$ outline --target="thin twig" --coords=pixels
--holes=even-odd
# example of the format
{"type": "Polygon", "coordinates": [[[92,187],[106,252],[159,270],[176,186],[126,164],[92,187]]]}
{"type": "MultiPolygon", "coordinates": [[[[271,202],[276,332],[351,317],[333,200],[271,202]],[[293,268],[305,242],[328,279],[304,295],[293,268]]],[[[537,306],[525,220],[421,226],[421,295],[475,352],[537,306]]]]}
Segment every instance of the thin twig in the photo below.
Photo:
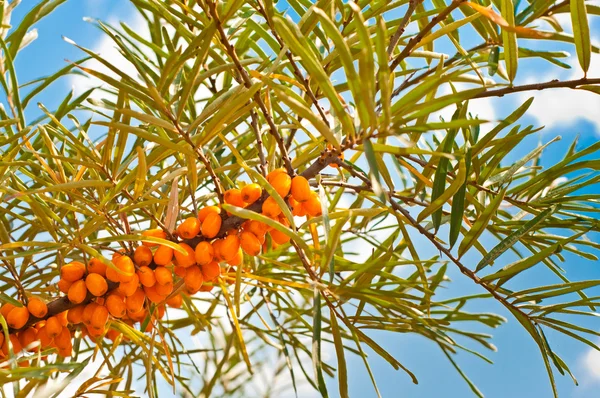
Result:
{"type": "Polygon", "coordinates": [[[563,81],[556,79],[546,82],[536,83],[518,86],[505,87],[505,88],[493,90],[487,90],[476,95],[471,98],[501,97],[505,95],[519,92],[539,90],[554,88],[570,88],[575,89],[583,85],[591,85],[600,84],[600,78],[584,78],[586,77],[580,79],[563,81]]]}
{"type": "Polygon", "coordinates": [[[424,1],[422,0],[410,0],[409,3],[408,8],[396,31],[390,40],[387,50],[388,57],[391,56],[396,46],[410,21],[410,20],[418,5],[424,1]]]}

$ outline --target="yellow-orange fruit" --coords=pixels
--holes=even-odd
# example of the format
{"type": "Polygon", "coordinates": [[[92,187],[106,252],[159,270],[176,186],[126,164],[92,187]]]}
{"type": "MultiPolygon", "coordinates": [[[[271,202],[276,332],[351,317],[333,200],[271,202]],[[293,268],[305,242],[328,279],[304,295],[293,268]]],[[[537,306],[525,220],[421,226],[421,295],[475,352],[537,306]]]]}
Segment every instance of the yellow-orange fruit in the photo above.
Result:
{"type": "Polygon", "coordinates": [[[184,278],[184,282],[189,291],[195,292],[199,290],[204,280],[200,267],[196,266],[188,267],[186,274],[184,278]]]}
{"type": "Polygon", "coordinates": [[[87,291],[86,284],[82,279],[73,283],[69,289],[68,294],[68,298],[71,303],[78,304],[82,303],[86,299],[87,295],[87,291]]]}
{"type": "Polygon", "coordinates": [[[166,305],[159,305],[156,312],[157,314],[157,318],[161,319],[164,317],[166,310],[166,305]]]}
{"type": "Polygon", "coordinates": [[[152,287],[144,287],[144,292],[148,299],[153,303],[159,303],[163,301],[166,297],[166,296],[161,295],[158,293],[156,288],[160,285],[157,284],[152,287]]]}
{"type": "Polygon", "coordinates": [[[277,217],[282,211],[282,210],[275,200],[271,197],[268,197],[263,204],[262,209],[262,213],[267,216],[271,218],[277,217]]]}
{"type": "Polygon", "coordinates": [[[125,302],[123,297],[117,294],[112,294],[107,297],[105,305],[111,315],[116,318],[122,318],[126,313],[126,307],[125,302]]]}
{"type": "Polygon", "coordinates": [[[248,224],[245,230],[251,232],[258,237],[259,236],[263,236],[270,230],[269,226],[264,223],[255,220],[251,220],[248,224]]]}
{"type": "Polygon", "coordinates": [[[229,235],[223,239],[223,242],[220,248],[220,252],[223,259],[227,261],[235,257],[240,246],[240,241],[237,235],[229,235]]]}
{"type": "Polygon", "coordinates": [[[292,179],[291,184],[291,193],[293,198],[297,201],[302,203],[310,199],[311,195],[311,191],[309,183],[307,179],[302,176],[297,176],[292,179]]]}
{"type": "Polygon", "coordinates": [[[134,263],[140,267],[147,266],[151,263],[153,259],[153,255],[151,250],[146,246],[141,245],[137,247],[134,252],[134,263]]]}
{"type": "Polygon", "coordinates": [[[93,313],[91,318],[90,323],[93,327],[98,329],[102,328],[102,330],[105,326],[108,319],[109,314],[108,309],[104,306],[97,306],[93,313]]]}
{"type": "Polygon", "coordinates": [[[214,213],[218,215],[222,212],[221,211],[220,207],[216,206],[207,206],[203,208],[198,212],[198,218],[201,223],[203,223],[208,215],[212,213],[214,213]]]}
{"type": "Polygon", "coordinates": [[[34,327],[30,327],[18,333],[18,335],[21,346],[31,352],[37,351],[39,344],[35,344],[36,346],[34,348],[34,343],[38,341],[37,335],[38,331],[34,327]]]}
{"type": "Polygon", "coordinates": [[[165,266],[171,263],[171,262],[173,258],[173,254],[174,250],[170,247],[162,245],[161,244],[154,254],[154,261],[157,265],[161,266],[165,266]]]}
{"type": "Polygon", "coordinates": [[[269,234],[274,242],[279,245],[279,244],[283,244],[289,242],[290,238],[289,236],[277,230],[272,230],[269,234]]]}
{"type": "Polygon", "coordinates": [[[72,343],[71,338],[72,337],[70,332],[68,328],[64,327],[59,335],[54,338],[54,342],[59,349],[62,349],[71,347],[72,343]]]}
{"type": "Polygon", "coordinates": [[[261,244],[258,238],[253,233],[248,231],[245,231],[240,234],[240,245],[245,253],[251,256],[256,256],[260,254],[261,248],[261,244]]]}
{"type": "Polygon", "coordinates": [[[260,185],[255,183],[247,185],[243,187],[241,191],[241,195],[242,199],[245,203],[250,204],[254,203],[262,194],[262,189],[260,185]]]}
{"type": "Polygon", "coordinates": [[[77,306],[72,308],[68,311],[67,318],[69,323],[74,324],[78,324],[82,322],[83,320],[83,313],[85,309],[86,305],[79,305],[77,306]]]}
{"type": "Polygon", "coordinates": [[[69,289],[72,284],[72,282],[67,281],[63,279],[60,279],[57,284],[58,289],[62,292],[62,293],[67,294],[69,289]]]}
{"type": "Polygon", "coordinates": [[[195,259],[196,263],[201,264],[199,265],[207,264],[211,262],[214,256],[214,251],[213,247],[209,242],[203,241],[198,244],[195,249],[195,259]]]}
{"type": "MultiPolygon", "coordinates": [[[[185,251],[185,254],[181,253],[177,251],[174,251],[174,255],[178,266],[187,267],[196,264],[194,249],[185,243],[179,243],[178,246],[185,251]]],[[[219,219],[221,217],[217,216],[219,219]]]]}
{"type": "Polygon", "coordinates": [[[135,267],[133,262],[130,257],[126,256],[122,256],[114,261],[115,266],[121,271],[119,274],[119,282],[127,282],[131,280],[135,275],[135,267]]]}
{"type": "Polygon", "coordinates": [[[58,355],[62,357],[68,357],[72,355],[72,345],[70,345],[70,346],[58,349],[58,355]]]}
{"type": "Polygon", "coordinates": [[[244,205],[244,201],[242,197],[241,191],[239,189],[233,188],[233,189],[226,190],[224,194],[224,198],[225,202],[234,206],[241,207],[245,206],[244,205]]]}
{"type": "Polygon", "coordinates": [[[146,318],[147,312],[143,307],[142,309],[136,312],[132,311],[128,309],[127,311],[127,315],[129,318],[132,325],[135,321],[136,322],[140,321],[146,318]]]}
{"type": "Polygon", "coordinates": [[[205,281],[213,282],[220,274],[221,272],[221,268],[218,263],[214,262],[211,263],[200,267],[200,268],[204,282],[205,281]]]}
{"type": "Polygon", "coordinates": [[[223,239],[220,239],[216,240],[212,243],[213,251],[214,257],[213,255],[213,260],[219,262],[223,261],[221,250],[223,243],[223,239]]]}
{"type": "Polygon", "coordinates": [[[279,175],[281,174],[285,174],[286,172],[287,171],[283,168],[279,168],[274,170],[269,173],[268,174],[266,178],[268,182],[272,184],[273,179],[279,175]]]}
{"type": "MultiPolygon", "coordinates": [[[[166,234],[163,230],[159,229],[152,229],[142,232],[142,235],[146,236],[159,238],[164,239],[166,239],[166,234]]],[[[142,244],[145,246],[149,247],[153,247],[158,245],[158,243],[150,242],[143,242],[142,244]]]]}
{"type": "Polygon", "coordinates": [[[68,310],[66,310],[64,311],[59,313],[55,315],[55,316],[59,322],[63,327],[68,325],[68,310]]]}
{"type": "Polygon", "coordinates": [[[219,214],[215,213],[209,213],[202,224],[202,235],[208,238],[214,238],[218,234],[222,224],[222,220],[219,214]]]}
{"type": "MultiPolygon", "coordinates": [[[[14,353],[16,354],[22,351],[22,347],[17,336],[14,334],[10,334],[9,337],[10,342],[12,345],[13,354],[14,353]]],[[[8,346],[8,342],[5,338],[5,340],[2,345],[2,352],[6,357],[9,353],[8,346]]]]}
{"type": "Polygon", "coordinates": [[[140,311],[143,307],[145,299],[145,295],[144,290],[138,288],[134,294],[130,296],[125,298],[125,302],[127,309],[133,311],[131,312],[136,312],[140,311]]]}
{"type": "Polygon", "coordinates": [[[194,217],[190,217],[183,221],[177,228],[177,232],[179,236],[185,239],[191,239],[195,237],[199,234],[201,228],[201,224],[199,220],[194,217]]]}
{"type": "Polygon", "coordinates": [[[85,273],[85,266],[83,263],[76,261],[69,263],[62,266],[60,272],[61,279],[63,279],[69,282],[74,282],[82,278],[85,273]]]}
{"type": "Polygon", "coordinates": [[[239,248],[235,256],[228,260],[227,261],[228,264],[232,266],[236,266],[242,264],[243,256],[243,252],[241,248],[239,248]]]}
{"type": "Polygon", "coordinates": [[[62,324],[60,322],[57,317],[54,316],[50,317],[46,320],[46,326],[45,326],[48,337],[52,339],[59,335],[61,332],[63,328],[62,324]]]}
{"type": "Polygon", "coordinates": [[[177,294],[167,299],[166,303],[171,307],[176,308],[180,308],[183,300],[181,294],[177,294]]]}
{"type": "Polygon", "coordinates": [[[144,286],[152,286],[156,283],[156,279],[153,270],[146,266],[141,266],[138,270],[137,274],[138,274],[139,279],[140,283],[144,286]]]}
{"type": "Polygon", "coordinates": [[[43,301],[38,298],[33,297],[29,299],[28,303],[27,308],[32,315],[38,318],[42,318],[47,314],[48,310],[47,306],[43,301]]]}
{"type": "Polygon", "coordinates": [[[88,273],[93,273],[98,274],[104,276],[106,275],[106,271],[107,265],[99,259],[97,258],[92,258],[89,262],[87,266],[88,273]]]}
{"type": "Polygon", "coordinates": [[[14,304],[6,303],[2,305],[2,306],[0,309],[0,315],[1,313],[4,318],[7,318],[8,314],[11,310],[15,308],[14,304]]]}
{"type": "Polygon", "coordinates": [[[288,174],[284,173],[280,173],[271,180],[271,184],[273,187],[282,198],[285,198],[289,194],[291,187],[291,183],[292,179],[288,174]]]}
{"type": "Polygon", "coordinates": [[[186,269],[187,268],[179,266],[175,266],[174,269],[174,273],[181,278],[185,277],[186,269]]]}
{"type": "Polygon", "coordinates": [[[8,314],[6,321],[9,327],[16,329],[20,329],[26,324],[29,319],[30,314],[27,307],[14,307],[8,314]]]}
{"type": "Polygon", "coordinates": [[[87,275],[85,282],[87,289],[92,295],[97,296],[102,296],[106,293],[108,289],[108,285],[106,280],[102,275],[92,273],[87,275]]]}
{"type": "Polygon", "coordinates": [[[119,273],[116,268],[111,267],[107,267],[105,275],[107,280],[109,280],[113,282],[119,282],[119,273]]]}
{"type": "Polygon", "coordinates": [[[121,333],[113,329],[109,329],[111,330],[108,330],[105,337],[109,339],[114,342],[118,337],[121,333]]]}
{"type": "Polygon", "coordinates": [[[171,294],[173,290],[173,282],[168,282],[170,283],[162,284],[156,284],[154,287],[158,295],[165,297],[171,294]]]}
{"type": "Polygon", "coordinates": [[[138,289],[139,285],[139,278],[137,274],[135,274],[133,278],[129,281],[125,282],[120,282],[118,287],[117,290],[120,294],[127,297],[132,295],[138,289]]]}
{"type": "Polygon", "coordinates": [[[321,202],[319,198],[316,193],[313,193],[310,199],[302,204],[303,207],[307,214],[308,214],[313,217],[320,216],[322,213],[321,202]]]}
{"type": "Polygon", "coordinates": [[[292,209],[292,214],[295,216],[302,217],[306,215],[306,213],[301,203],[296,200],[292,197],[290,197],[288,201],[288,202],[292,209]]]}
{"type": "Polygon", "coordinates": [[[160,284],[164,285],[165,284],[172,283],[173,279],[171,271],[164,267],[157,267],[154,271],[154,275],[157,283],[160,284]]]}
{"type": "Polygon", "coordinates": [[[92,316],[98,304],[94,302],[91,302],[85,306],[82,317],[82,320],[84,324],[89,325],[91,321],[92,316]]]}
{"type": "Polygon", "coordinates": [[[52,344],[53,339],[48,336],[46,326],[43,326],[37,330],[37,338],[40,342],[40,344],[42,348],[46,348],[51,344],[52,344]]]}

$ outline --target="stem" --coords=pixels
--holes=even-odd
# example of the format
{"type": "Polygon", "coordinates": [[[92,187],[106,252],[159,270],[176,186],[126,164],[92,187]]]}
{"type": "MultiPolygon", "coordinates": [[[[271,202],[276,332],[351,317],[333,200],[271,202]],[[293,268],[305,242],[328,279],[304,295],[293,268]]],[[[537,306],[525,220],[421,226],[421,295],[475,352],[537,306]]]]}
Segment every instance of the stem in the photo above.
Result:
{"type": "Polygon", "coordinates": [[[476,95],[471,98],[501,97],[505,95],[520,92],[538,90],[542,90],[552,88],[570,88],[574,89],[584,85],[591,85],[600,84],[600,78],[587,78],[585,77],[580,79],[563,81],[556,79],[546,82],[536,83],[518,86],[504,87],[506,88],[485,91],[476,95]]]}
{"type": "Polygon", "coordinates": [[[397,44],[409,23],[412,16],[416,8],[419,4],[423,2],[423,0],[410,0],[409,3],[408,8],[396,31],[392,37],[391,37],[387,52],[389,58],[391,56],[397,44]]]}

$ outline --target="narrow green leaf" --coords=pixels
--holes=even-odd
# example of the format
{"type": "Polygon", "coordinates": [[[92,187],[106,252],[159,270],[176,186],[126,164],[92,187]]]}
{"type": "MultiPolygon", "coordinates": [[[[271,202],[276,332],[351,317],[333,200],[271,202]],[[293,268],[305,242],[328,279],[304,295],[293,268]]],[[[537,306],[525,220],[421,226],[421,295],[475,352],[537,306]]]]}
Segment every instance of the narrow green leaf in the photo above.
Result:
{"type": "Polygon", "coordinates": [[[323,375],[321,353],[321,332],[322,328],[321,309],[321,297],[319,289],[315,286],[313,297],[314,301],[313,306],[313,329],[312,352],[313,370],[314,370],[320,392],[323,397],[328,397],[327,389],[323,375]]]}
{"type": "Polygon", "coordinates": [[[571,22],[572,20],[573,34],[574,40],[579,63],[585,75],[586,75],[590,65],[591,59],[591,49],[590,31],[586,7],[585,0],[570,0],[571,22]]]}
{"type": "MultiPolygon", "coordinates": [[[[502,29],[502,41],[504,49],[504,56],[507,73],[511,84],[514,80],[517,72],[518,62],[518,53],[517,36],[516,32],[503,28],[502,29]]],[[[511,27],[515,27],[514,5],[512,0],[501,0],[501,14],[511,27]]]]}
{"type": "Polygon", "coordinates": [[[346,361],[345,356],[345,350],[335,312],[330,308],[330,314],[331,330],[333,337],[334,344],[336,352],[338,367],[338,383],[340,395],[341,398],[349,398],[348,389],[348,378],[346,361]]]}
{"type": "Polygon", "coordinates": [[[470,174],[471,162],[471,151],[469,147],[466,153],[465,159],[466,173],[465,181],[454,196],[451,209],[449,239],[450,247],[453,247],[457,240],[459,235],[462,224],[465,207],[465,203],[466,191],[468,183],[467,179],[470,174]]]}

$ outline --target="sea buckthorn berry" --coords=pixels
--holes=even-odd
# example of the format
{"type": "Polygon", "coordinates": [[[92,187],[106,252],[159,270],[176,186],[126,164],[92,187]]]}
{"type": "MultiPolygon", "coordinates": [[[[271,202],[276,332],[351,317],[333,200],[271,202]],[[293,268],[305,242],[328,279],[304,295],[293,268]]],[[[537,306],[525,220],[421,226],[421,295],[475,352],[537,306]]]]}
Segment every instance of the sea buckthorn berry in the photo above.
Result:
{"type": "Polygon", "coordinates": [[[58,349],[58,355],[65,358],[71,356],[72,354],[72,344],[71,346],[58,349]]]}
{"type": "Polygon", "coordinates": [[[219,262],[223,261],[221,250],[223,242],[223,239],[219,239],[212,242],[213,252],[214,253],[213,260],[219,262]]]}
{"type": "Polygon", "coordinates": [[[83,320],[83,313],[85,309],[86,305],[78,305],[69,310],[67,316],[68,322],[72,324],[78,324],[82,322],[83,320]]]}
{"type": "Polygon", "coordinates": [[[75,261],[62,266],[60,272],[61,278],[69,282],[74,282],[82,278],[85,273],[85,265],[80,262],[75,261]]]}
{"type": "Polygon", "coordinates": [[[177,232],[179,236],[185,239],[191,239],[195,237],[199,234],[201,228],[201,224],[199,220],[195,217],[191,217],[184,220],[177,228],[177,232]]]}
{"type": "Polygon", "coordinates": [[[155,286],[151,287],[144,287],[144,292],[146,296],[151,302],[156,304],[161,302],[167,297],[162,295],[158,293],[156,288],[160,285],[156,284],[155,286]]]}
{"type": "Polygon", "coordinates": [[[181,295],[182,294],[176,294],[166,300],[166,304],[174,308],[181,308],[183,299],[181,295]]]}
{"type": "Polygon", "coordinates": [[[240,241],[237,235],[228,235],[223,241],[220,250],[222,258],[227,261],[235,257],[240,246],[240,241]]]}
{"type": "Polygon", "coordinates": [[[106,279],[111,281],[114,282],[119,282],[119,273],[115,267],[107,267],[106,272],[106,279]]]}
{"type": "Polygon", "coordinates": [[[84,310],[82,316],[82,321],[85,325],[89,325],[94,311],[98,304],[94,302],[92,302],[86,305],[85,304],[84,310]]]}
{"type": "Polygon", "coordinates": [[[141,245],[137,247],[134,252],[134,263],[140,267],[147,266],[151,263],[153,259],[153,255],[151,250],[146,246],[141,245]]]}
{"type": "Polygon", "coordinates": [[[86,284],[82,279],[73,283],[69,289],[68,294],[68,298],[71,303],[78,304],[82,303],[86,299],[87,295],[87,291],[86,284]]]}
{"type": "Polygon", "coordinates": [[[135,274],[133,278],[129,281],[125,282],[120,282],[118,287],[117,290],[120,294],[126,297],[130,296],[135,293],[139,286],[139,278],[137,274],[135,274]]]}
{"type": "Polygon", "coordinates": [[[72,282],[67,281],[63,279],[60,279],[57,284],[58,289],[63,293],[67,294],[69,289],[72,284],[72,282]]]}
{"type": "Polygon", "coordinates": [[[211,282],[215,280],[220,274],[221,272],[221,268],[217,262],[212,262],[208,264],[200,267],[200,268],[202,275],[204,281],[211,282]]]}
{"type": "Polygon", "coordinates": [[[98,274],[102,276],[106,276],[106,270],[107,266],[104,262],[99,259],[95,258],[93,258],[88,262],[87,267],[88,273],[93,273],[98,274]]]}
{"type": "Polygon", "coordinates": [[[215,213],[209,213],[202,224],[202,235],[208,238],[214,238],[218,234],[222,224],[222,220],[219,214],[215,213]]]}
{"type": "Polygon", "coordinates": [[[72,337],[70,332],[68,328],[64,327],[59,335],[54,338],[54,342],[59,349],[63,348],[67,348],[71,347],[72,343],[71,339],[72,337]]]}
{"type": "MultiPolygon", "coordinates": [[[[14,334],[10,334],[9,337],[12,347],[13,353],[18,354],[21,350],[22,352],[22,347],[17,336],[14,334]]],[[[2,348],[2,352],[6,357],[9,353],[7,339],[3,342],[2,348]]]]}
{"type": "Polygon", "coordinates": [[[271,179],[271,184],[273,187],[282,198],[284,198],[289,194],[291,187],[291,178],[288,174],[284,173],[280,173],[271,179]]]}
{"type": "Polygon", "coordinates": [[[237,266],[241,264],[242,264],[243,258],[243,252],[241,248],[239,248],[235,256],[228,260],[227,259],[227,264],[231,265],[232,266],[237,266]]]}
{"type": "Polygon", "coordinates": [[[288,201],[292,209],[292,214],[295,216],[301,217],[306,215],[306,213],[301,203],[297,201],[292,197],[290,197],[288,201]]]}
{"type": "Polygon", "coordinates": [[[100,305],[95,308],[91,318],[90,323],[94,328],[99,329],[103,329],[105,326],[108,319],[109,314],[108,309],[104,306],[100,306],[100,305]]]}
{"type": "Polygon", "coordinates": [[[241,207],[245,206],[244,205],[244,201],[242,197],[241,191],[239,189],[233,188],[233,189],[226,190],[224,194],[224,198],[225,202],[234,206],[241,207]]]}
{"type": "Polygon", "coordinates": [[[0,315],[1,313],[4,318],[7,318],[8,314],[11,310],[15,308],[14,304],[6,303],[4,304],[3,304],[0,310],[0,315]]]}
{"type": "Polygon", "coordinates": [[[37,350],[39,346],[36,342],[38,341],[37,335],[38,331],[34,327],[29,327],[19,333],[18,336],[21,346],[31,352],[33,352],[37,350]],[[37,345],[34,348],[34,343],[37,345]]]}
{"type": "Polygon", "coordinates": [[[209,214],[214,213],[218,215],[222,212],[221,211],[220,207],[216,206],[207,206],[203,208],[198,212],[198,218],[201,223],[204,222],[206,218],[209,214]]]}
{"type": "MultiPolygon", "coordinates": [[[[151,229],[146,231],[142,232],[142,235],[150,237],[154,237],[164,239],[166,239],[167,235],[166,234],[163,230],[159,229],[151,229]]],[[[150,242],[142,242],[143,245],[149,247],[153,247],[158,245],[158,243],[150,242]]]]}
{"type": "Polygon", "coordinates": [[[47,306],[43,301],[38,298],[33,297],[29,299],[28,303],[27,308],[32,315],[38,318],[43,318],[47,314],[48,310],[47,306]]]}
{"type": "Polygon", "coordinates": [[[245,230],[251,232],[258,237],[258,236],[262,235],[263,236],[268,232],[269,228],[267,225],[261,222],[255,220],[251,220],[248,224],[246,229],[245,230]]]}
{"type": "Polygon", "coordinates": [[[184,283],[189,292],[194,292],[194,293],[198,291],[202,285],[204,281],[202,273],[200,267],[196,266],[188,267],[186,274],[184,278],[184,283]]]}
{"type": "Polygon", "coordinates": [[[135,275],[135,267],[130,257],[126,256],[121,256],[114,262],[115,266],[122,272],[119,275],[119,282],[127,282],[131,280],[135,275]]]}
{"type": "Polygon", "coordinates": [[[259,199],[262,194],[262,189],[260,185],[255,183],[246,185],[242,188],[241,193],[242,199],[245,203],[250,204],[254,203],[255,201],[259,199]]]}
{"type": "Polygon", "coordinates": [[[260,254],[261,248],[261,243],[254,233],[247,231],[243,231],[240,236],[240,245],[245,253],[251,256],[256,256],[260,254]]]}
{"type": "Polygon", "coordinates": [[[179,266],[175,266],[174,269],[174,273],[181,278],[182,278],[185,276],[186,272],[186,268],[184,267],[179,266]]]}
{"type": "Polygon", "coordinates": [[[117,294],[110,294],[107,298],[105,303],[106,307],[111,315],[116,318],[122,318],[126,313],[126,307],[125,302],[123,297],[117,294]]]}
{"type": "Polygon", "coordinates": [[[283,244],[289,242],[290,238],[289,236],[275,229],[269,232],[269,233],[273,241],[278,245],[283,244]]]}
{"type": "MultiPolygon", "coordinates": [[[[153,287],[158,295],[165,297],[171,294],[173,290],[173,282],[168,282],[170,283],[162,284],[157,284],[153,287]]],[[[161,299],[162,302],[165,299],[161,299]]]]}
{"type": "MultiPolygon", "coordinates": [[[[178,251],[174,251],[174,255],[178,266],[187,267],[194,265],[196,261],[195,258],[195,254],[194,249],[185,243],[179,243],[178,246],[185,251],[185,254],[181,253],[178,251]]],[[[217,216],[219,219],[221,217],[217,216]]]]}
{"type": "Polygon", "coordinates": [[[209,242],[203,241],[198,244],[195,249],[195,259],[196,263],[202,265],[210,263],[213,259],[214,255],[214,251],[213,247],[209,242]]]}
{"type": "Polygon", "coordinates": [[[144,290],[138,288],[135,293],[130,296],[125,298],[126,307],[128,311],[137,312],[142,309],[144,304],[145,298],[144,290]]]}
{"type": "Polygon", "coordinates": [[[108,285],[105,278],[101,275],[91,273],[93,274],[89,274],[86,278],[85,283],[87,289],[92,295],[97,296],[102,296],[106,293],[108,289],[108,285]]]}
{"type": "Polygon", "coordinates": [[[157,317],[158,319],[162,319],[164,316],[166,312],[166,305],[163,304],[158,306],[156,311],[157,317]]]}
{"type": "Polygon", "coordinates": [[[6,319],[8,326],[14,329],[20,329],[26,324],[29,319],[30,314],[27,307],[14,307],[8,314],[6,319]]]}
{"type": "Polygon", "coordinates": [[[311,195],[311,191],[309,183],[307,179],[302,176],[297,176],[292,179],[291,184],[291,193],[293,198],[297,201],[302,203],[310,199],[311,195]]]}
{"type": "Polygon", "coordinates": [[[162,245],[159,247],[154,254],[154,263],[160,266],[165,266],[170,264],[173,258],[173,252],[174,250],[170,247],[162,245]]]}
{"type": "Polygon", "coordinates": [[[144,286],[152,286],[156,283],[156,279],[153,270],[146,266],[142,266],[138,269],[137,273],[139,278],[140,283],[144,286]]]}
{"type": "Polygon", "coordinates": [[[61,332],[63,327],[59,320],[54,316],[50,317],[46,320],[46,326],[45,326],[47,334],[50,339],[52,339],[59,335],[61,332]]]}
{"type": "Polygon", "coordinates": [[[37,332],[37,338],[40,342],[41,347],[44,349],[48,347],[52,342],[52,338],[49,337],[47,333],[47,328],[44,324],[44,326],[40,327],[37,332]]]}
{"type": "Polygon", "coordinates": [[[302,204],[303,207],[307,214],[308,214],[313,217],[316,217],[321,215],[322,213],[321,202],[317,194],[313,192],[310,199],[302,204]]]}
{"type": "Polygon", "coordinates": [[[157,267],[154,271],[155,278],[157,283],[162,285],[166,284],[174,282],[173,281],[173,279],[171,271],[164,267],[157,267]]]}
{"type": "Polygon", "coordinates": [[[272,184],[273,179],[280,174],[284,173],[285,175],[286,171],[284,168],[279,168],[274,170],[269,173],[268,174],[266,178],[268,182],[272,184]]]}
{"type": "Polygon", "coordinates": [[[262,213],[268,217],[273,218],[278,216],[282,211],[282,210],[275,200],[271,197],[268,197],[263,204],[262,209],[262,213]]]}
{"type": "Polygon", "coordinates": [[[114,342],[121,334],[121,333],[113,329],[109,329],[107,332],[105,337],[114,342]]]}

